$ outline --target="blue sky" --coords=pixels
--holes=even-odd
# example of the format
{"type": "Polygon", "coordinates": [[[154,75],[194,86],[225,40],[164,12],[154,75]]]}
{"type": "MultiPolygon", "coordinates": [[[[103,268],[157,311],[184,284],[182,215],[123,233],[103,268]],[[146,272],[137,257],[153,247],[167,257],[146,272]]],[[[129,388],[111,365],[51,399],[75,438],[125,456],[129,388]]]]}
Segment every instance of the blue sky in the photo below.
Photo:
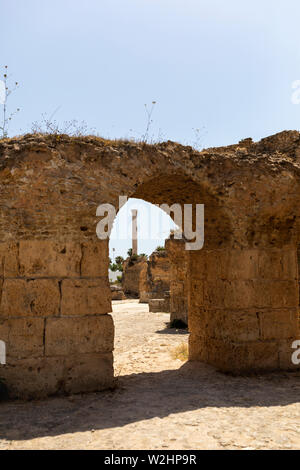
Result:
{"type": "Polygon", "coordinates": [[[176,229],[177,227],[169,216],[158,207],[142,200],[131,198],[120,210],[115,220],[110,239],[110,256],[113,261],[114,256],[122,255],[126,259],[128,250],[132,244],[132,212],[132,208],[138,211],[137,223],[138,235],[138,254],[145,253],[149,255],[159,246],[163,246],[165,240],[169,235],[171,229],[176,229]]]}
{"type": "Polygon", "coordinates": [[[196,141],[194,129],[201,129],[201,145],[205,147],[231,144],[247,137],[258,139],[285,129],[300,129],[300,106],[291,103],[292,83],[300,78],[300,4],[297,0],[138,0],[0,0],[1,27],[0,32],[0,67],[7,65],[14,78],[20,82],[20,87],[10,98],[11,109],[18,107],[22,109],[11,124],[10,136],[30,131],[32,122],[40,120],[42,113],[50,114],[59,107],[54,119],[60,122],[73,119],[84,120],[90,128],[105,137],[139,137],[144,133],[146,125],[145,103],[157,102],[153,115],[152,136],[192,144],[196,141]]]}

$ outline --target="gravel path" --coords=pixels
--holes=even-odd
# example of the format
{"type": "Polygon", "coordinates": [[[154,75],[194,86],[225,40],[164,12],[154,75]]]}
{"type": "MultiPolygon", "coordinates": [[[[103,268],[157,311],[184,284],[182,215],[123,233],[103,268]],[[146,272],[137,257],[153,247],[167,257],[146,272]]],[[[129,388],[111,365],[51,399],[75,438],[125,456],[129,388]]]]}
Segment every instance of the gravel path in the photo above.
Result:
{"type": "Polygon", "coordinates": [[[26,403],[20,402],[0,403],[0,449],[275,449],[300,449],[300,373],[287,373],[250,377],[232,377],[224,375],[207,366],[197,363],[184,363],[177,359],[173,359],[170,353],[177,345],[188,342],[188,333],[181,331],[167,330],[166,325],[170,315],[148,313],[148,306],[132,301],[114,302],[114,316],[116,328],[115,370],[118,377],[118,387],[116,391],[73,396],[26,403]]]}

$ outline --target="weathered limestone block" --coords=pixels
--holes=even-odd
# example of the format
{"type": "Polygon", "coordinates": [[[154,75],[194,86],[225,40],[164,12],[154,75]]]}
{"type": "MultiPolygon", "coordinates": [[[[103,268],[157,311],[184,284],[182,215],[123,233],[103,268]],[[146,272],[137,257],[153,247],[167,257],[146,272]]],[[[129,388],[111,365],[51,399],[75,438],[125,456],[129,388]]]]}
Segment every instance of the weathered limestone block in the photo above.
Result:
{"type": "Polygon", "coordinates": [[[9,394],[9,398],[25,400],[28,399],[37,399],[62,392],[62,380],[64,373],[64,360],[61,358],[47,358],[42,356],[36,358],[8,359],[6,366],[0,366],[0,376],[7,389],[9,394]]]}
{"type": "Polygon", "coordinates": [[[299,323],[298,309],[275,309],[271,310],[265,309],[253,309],[245,310],[241,309],[233,310],[226,310],[220,309],[216,310],[201,308],[191,312],[189,327],[197,336],[206,335],[211,338],[222,339],[233,338],[237,341],[271,340],[289,338],[293,337],[299,323]]]}
{"type": "Polygon", "coordinates": [[[62,280],[61,290],[62,294],[61,307],[61,313],[63,316],[82,315],[105,314],[111,311],[111,293],[108,281],[107,279],[79,279],[75,280],[69,279],[62,280]]]}
{"type": "MultiPolygon", "coordinates": [[[[0,323],[0,339],[6,342],[6,349],[7,359],[14,358],[22,359],[23,358],[30,358],[43,356],[44,352],[44,319],[40,318],[23,318],[17,319],[2,320],[0,323]]],[[[1,368],[0,370],[0,377],[1,375],[1,368]]]]}
{"type": "Polygon", "coordinates": [[[208,363],[214,366],[222,372],[241,373],[248,373],[252,371],[258,371],[275,370],[279,368],[279,359],[278,361],[279,346],[276,341],[264,342],[257,341],[245,342],[234,342],[220,339],[208,338],[203,336],[191,335],[189,339],[190,360],[200,360],[208,363]]]}
{"type": "Polygon", "coordinates": [[[59,242],[44,240],[21,240],[19,243],[19,252],[20,274],[26,277],[34,276],[35,277],[76,277],[80,276],[81,248],[79,243],[71,242],[59,242]]]}
{"type": "Polygon", "coordinates": [[[90,242],[92,241],[82,243],[81,247],[82,251],[81,268],[81,277],[106,277],[107,275],[109,265],[108,254],[108,244],[106,240],[98,240],[94,242],[90,242]]]}
{"type": "Polygon", "coordinates": [[[272,307],[277,308],[295,307],[298,306],[299,298],[296,281],[278,281],[252,280],[230,281],[218,279],[214,281],[204,282],[204,293],[205,305],[209,305],[213,308],[229,308],[236,309],[253,308],[268,308],[272,307]]]}
{"type": "MultiPolygon", "coordinates": [[[[215,262],[211,256],[211,261],[214,263],[212,267],[210,265],[208,268],[206,261],[207,256],[206,254],[206,250],[202,249],[203,250],[191,252],[188,261],[189,262],[188,267],[190,273],[191,273],[193,280],[209,280],[213,275],[213,279],[219,278],[214,273],[219,272],[220,268],[216,266],[217,256],[215,262]],[[213,274],[208,275],[208,269],[210,266],[213,274]]],[[[222,260],[218,259],[218,263],[222,263],[222,260]]]]}
{"type": "Polygon", "coordinates": [[[292,360],[292,356],[295,351],[296,350],[292,348],[294,341],[299,341],[299,336],[288,339],[283,339],[278,341],[279,363],[279,367],[277,368],[284,370],[299,370],[299,365],[295,364],[293,364],[292,360]]]}
{"type": "MultiPolygon", "coordinates": [[[[204,305],[213,309],[217,308],[234,309],[242,309],[249,308],[253,306],[254,297],[255,293],[254,288],[253,281],[230,281],[217,279],[214,281],[204,282],[204,305]]],[[[192,297],[191,303],[193,304],[195,301],[192,297]]]]}
{"type": "Polygon", "coordinates": [[[148,290],[150,294],[150,298],[156,299],[163,298],[166,292],[170,292],[170,260],[168,254],[166,250],[162,250],[153,252],[150,256],[147,263],[147,272],[148,290]]]}
{"type": "Polygon", "coordinates": [[[67,358],[64,359],[68,372],[64,381],[64,391],[67,393],[73,393],[92,392],[114,387],[113,360],[113,356],[111,352],[106,353],[80,354],[77,358],[76,356],[71,360],[67,358]]]}
{"type": "Polygon", "coordinates": [[[34,316],[47,317],[59,314],[60,302],[60,294],[58,280],[48,279],[25,280],[23,279],[6,279],[3,284],[2,295],[0,307],[0,317],[13,317],[34,316]]]}
{"type": "Polygon", "coordinates": [[[187,282],[183,281],[171,281],[170,286],[170,314],[171,312],[170,320],[171,322],[175,320],[180,320],[187,324],[188,322],[188,301],[187,282]]]}
{"type": "Polygon", "coordinates": [[[249,372],[253,370],[261,371],[278,369],[279,365],[278,358],[278,344],[276,341],[264,342],[257,341],[249,342],[242,342],[238,343],[220,340],[210,339],[210,345],[208,349],[208,360],[210,364],[214,365],[224,371],[228,371],[238,373],[245,372],[249,372]]]}
{"type": "Polygon", "coordinates": [[[140,291],[139,303],[143,303],[148,304],[151,297],[149,292],[147,291],[141,290],[143,291],[140,291]]]}
{"type": "Polygon", "coordinates": [[[45,352],[46,356],[67,356],[71,354],[102,353],[110,352],[113,350],[114,328],[111,315],[101,315],[99,316],[92,316],[72,318],[49,318],[46,322],[45,347],[45,352]]]}

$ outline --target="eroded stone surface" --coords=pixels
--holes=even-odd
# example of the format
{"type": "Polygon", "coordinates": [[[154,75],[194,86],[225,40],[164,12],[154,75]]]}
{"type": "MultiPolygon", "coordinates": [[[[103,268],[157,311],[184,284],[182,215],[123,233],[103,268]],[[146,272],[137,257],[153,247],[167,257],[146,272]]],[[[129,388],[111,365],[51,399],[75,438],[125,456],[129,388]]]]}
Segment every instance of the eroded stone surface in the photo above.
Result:
{"type": "MultiPolygon", "coordinates": [[[[187,363],[173,357],[173,350],[187,343],[188,335],[186,331],[171,332],[165,327],[170,315],[148,313],[148,305],[132,301],[115,302],[113,315],[116,328],[116,344],[114,358],[118,387],[113,394],[109,391],[105,392],[55,398],[39,401],[7,403],[0,403],[0,449],[105,449],[109,450],[136,449],[161,450],[226,449],[299,449],[300,387],[299,372],[284,372],[261,375],[254,374],[248,377],[234,377],[217,372],[214,368],[197,362],[187,363]]],[[[103,372],[105,356],[96,358],[91,354],[80,359],[87,364],[94,360],[99,361],[95,370],[103,372]]],[[[57,378],[51,380],[51,389],[55,390],[61,362],[55,361],[51,363],[57,378]]],[[[87,376],[87,370],[79,364],[81,381],[87,376]]]]}
{"type": "Polygon", "coordinates": [[[104,314],[110,311],[111,307],[111,293],[107,279],[79,279],[75,280],[71,279],[66,279],[62,281],[61,290],[62,294],[61,309],[61,313],[63,316],[104,314]]]}
{"type": "Polygon", "coordinates": [[[35,316],[46,317],[58,315],[60,308],[60,292],[58,280],[48,279],[36,279],[32,280],[26,279],[6,279],[3,284],[2,289],[2,295],[0,307],[0,317],[12,317],[35,316]]]}
{"type": "MultiPolygon", "coordinates": [[[[107,244],[96,238],[96,209],[100,203],[109,203],[118,208],[118,195],[140,198],[155,204],[205,204],[205,241],[202,251],[183,252],[175,261],[171,282],[171,312],[182,311],[189,316],[190,340],[190,358],[212,364],[221,370],[239,372],[284,368],[289,368],[290,341],[299,338],[299,291],[300,149],[300,134],[295,131],[281,133],[255,143],[250,138],[231,146],[200,151],[171,142],[154,145],[122,141],[109,141],[95,137],[73,138],[65,136],[26,136],[16,139],[5,139],[0,142],[0,188],[1,196],[0,239],[0,275],[1,301],[0,318],[3,337],[8,338],[8,357],[21,356],[20,361],[34,359],[50,365],[44,381],[24,377],[24,395],[28,396],[28,383],[33,394],[49,386],[49,393],[60,390],[59,382],[66,379],[63,372],[56,381],[55,356],[45,356],[45,350],[54,355],[57,347],[65,365],[68,361],[72,373],[68,380],[76,390],[96,388],[93,373],[97,360],[87,369],[85,385],[75,371],[78,360],[86,354],[111,354],[113,328],[88,329],[89,343],[84,343],[75,323],[85,320],[89,326],[102,314],[104,318],[111,309],[111,296],[107,276],[107,244]],[[51,341],[47,346],[47,326],[52,325],[51,341]],[[69,352],[81,350],[75,362],[69,352]],[[60,341],[53,340],[61,335],[60,341]]],[[[0,367],[0,376],[6,378],[8,387],[22,396],[21,378],[23,371],[19,361],[0,367]]],[[[103,365],[103,374],[97,375],[100,389],[112,382],[111,368],[103,365]]]]}

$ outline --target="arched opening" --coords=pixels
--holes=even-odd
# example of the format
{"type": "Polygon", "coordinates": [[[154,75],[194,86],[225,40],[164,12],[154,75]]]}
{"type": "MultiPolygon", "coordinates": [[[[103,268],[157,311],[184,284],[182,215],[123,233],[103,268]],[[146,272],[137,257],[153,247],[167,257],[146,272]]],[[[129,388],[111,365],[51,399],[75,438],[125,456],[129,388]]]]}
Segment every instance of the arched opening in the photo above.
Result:
{"type": "Polygon", "coordinates": [[[115,327],[114,366],[116,376],[140,372],[148,372],[167,369],[171,367],[176,367],[176,360],[178,355],[177,367],[187,360],[188,340],[187,317],[187,310],[183,311],[184,303],[174,303],[174,246],[184,247],[182,243],[175,243],[170,237],[178,228],[169,215],[159,207],[141,199],[130,198],[119,211],[114,221],[109,244],[110,266],[109,275],[112,294],[112,315],[115,327]],[[119,274],[116,279],[114,275],[115,271],[119,274]],[[174,305],[178,307],[174,312],[174,305]],[[172,253],[169,249],[172,244],[172,253]]]}
{"type": "MultiPolygon", "coordinates": [[[[199,330],[198,325],[208,311],[204,303],[204,284],[206,277],[206,267],[203,254],[205,250],[213,251],[217,250],[217,257],[221,255],[228,245],[231,234],[230,222],[218,201],[217,197],[210,194],[206,187],[181,174],[171,174],[169,175],[158,175],[138,185],[135,191],[129,196],[137,200],[157,205],[168,211],[176,223],[177,232],[184,232],[182,238],[178,239],[173,235],[166,240],[165,247],[169,264],[169,321],[172,326],[187,324],[190,332],[192,326],[195,331],[189,342],[190,347],[189,358],[202,360],[203,342],[205,337],[206,348],[210,348],[207,329],[199,330]],[[187,207],[192,208],[192,230],[196,230],[196,205],[205,205],[205,245],[199,249],[187,249],[187,239],[185,233],[185,211],[187,207]],[[180,208],[181,218],[178,222],[178,215],[175,210],[176,206],[180,208]]],[[[162,307],[163,295],[158,295],[154,288],[151,292],[147,290],[141,281],[145,272],[151,270],[147,261],[142,263],[139,257],[147,249],[142,249],[137,255],[136,262],[128,267],[129,260],[125,261],[127,275],[123,275],[123,281],[122,285],[124,298],[132,296],[149,304],[151,310],[164,312],[167,308],[162,307]],[[133,286],[134,276],[138,287],[133,286]],[[126,277],[131,278],[128,284],[126,277]]],[[[131,232],[131,222],[130,217],[121,225],[131,232]]],[[[139,314],[148,312],[148,308],[143,310],[140,306],[139,314]]],[[[131,242],[130,236],[127,236],[127,249],[131,242]]],[[[120,309],[124,312],[120,306],[114,306],[116,313],[120,309]]],[[[111,241],[111,257],[115,247],[111,241]]],[[[153,223],[154,219],[148,221],[148,229],[153,223]]],[[[116,332],[116,344],[118,344],[118,326],[116,332]]],[[[152,248],[157,243],[152,243],[152,248]]],[[[152,237],[156,231],[152,231],[152,237]]]]}

